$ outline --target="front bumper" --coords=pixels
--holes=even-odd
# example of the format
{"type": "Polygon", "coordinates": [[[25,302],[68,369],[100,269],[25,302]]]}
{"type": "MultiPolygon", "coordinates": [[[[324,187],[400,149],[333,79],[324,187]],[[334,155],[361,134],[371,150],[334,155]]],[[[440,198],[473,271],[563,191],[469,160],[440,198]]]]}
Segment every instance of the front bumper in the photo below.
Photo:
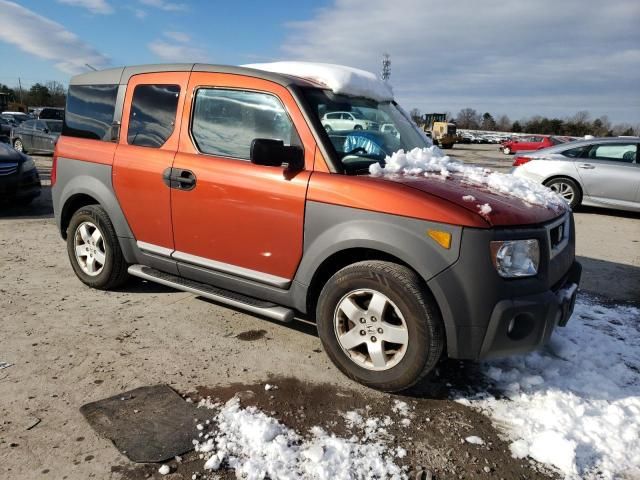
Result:
{"type": "Polygon", "coordinates": [[[0,199],[5,200],[11,200],[30,199],[39,196],[41,192],[41,187],[40,178],[36,168],[25,172],[19,171],[10,175],[0,176],[0,199]]]}
{"type": "Polygon", "coordinates": [[[447,341],[447,355],[451,358],[478,360],[482,358],[526,352],[535,349],[547,341],[556,325],[565,325],[571,314],[581,275],[581,265],[575,261],[575,229],[571,213],[565,217],[537,226],[486,230],[465,228],[462,233],[460,255],[454,264],[431,279],[427,283],[440,309],[445,326],[447,341]],[[541,250],[541,261],[537,276],[524,278],[508,279],[499,276],[491,261],[489,247],[491,240],[511,240],[538,238],[541,250]],[[560,226],[568,233],[559,243],[551,240],[550,231],[560,226]]]}
{"type": "Polygon", "coordinates": [[[547,342],[556,326],[565,326],[573,312],[582,269],[578,262],[574,262],[567,276],[556,289],[533,295],[528,295],[500,301],[494,307],[487,329],[478,358],[485,358],[510,355],[534,350],[547,342]]]}

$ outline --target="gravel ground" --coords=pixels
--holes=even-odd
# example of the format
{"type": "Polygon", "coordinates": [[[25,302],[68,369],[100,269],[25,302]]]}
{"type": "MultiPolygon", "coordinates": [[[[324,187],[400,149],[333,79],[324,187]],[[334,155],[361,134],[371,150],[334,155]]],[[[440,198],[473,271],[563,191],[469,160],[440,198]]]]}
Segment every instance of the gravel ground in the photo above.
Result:
{"type": "MultiPolygon", "coordinates": [[[[97,437],[78,411],[81,405],[144,385],[164,383],[195,398],[208,395],[224,400],[237,392],[251,391],[242,401],[275,412],[277,418],[303,432],[315,423],[330,425],[340,434],[339,410],[370,406],[383,415],[394,397],[367,390],[345,379],[328,361],[312,326],[300,320],[285,326],[227,308],[186,293],[135,280],[118,292],[104,292],[88,289],[72,274],[64,246],[53,223],[49,188],[45,186],[42,197],[27,208],[0,208],[0,309],[4,334],[0,338],[0,361],[15,364],[0,371],[0,478],[112,479],[160,477],[155,466],[135,466],[104,439],[97,437]],[[266,381],[282,386],[273,399],[263,393],[266,381]],[[303,420],[295,414],[301,406],[314,413],[303,420]],[[327,402],[327,398],[345,398],[349,400],[327,402]]],[[[403,464],[431,468],[438,478],[546,478],[545,474],[526,461],[514,460],[495,429],[477,412],[446,399],[450,388],[480,381],[473,365],[448,362],[441,366],[442,377],[417,389],[409,399],[421,418],[403,432],[395,432],[409,452],[403,464]],[[461,444],[461,439],[478,434],[488,443],[483,447],[461,444]]],[[[585,267],[583,287],[613,301],[640,302],[638,287],[640,283],[640,216],[593,209],[576,213],[578,254],[585,267]]],[[[457,146],[449,153],[467,161],[508,167],[511,160],[495,150],[495,146],[457,146]]],[[[169,478],[189,478],[199,462],[191,455],[169,478]]],[[[37,157],[37,162],[46,186],[51,158],[37,157]]]]}

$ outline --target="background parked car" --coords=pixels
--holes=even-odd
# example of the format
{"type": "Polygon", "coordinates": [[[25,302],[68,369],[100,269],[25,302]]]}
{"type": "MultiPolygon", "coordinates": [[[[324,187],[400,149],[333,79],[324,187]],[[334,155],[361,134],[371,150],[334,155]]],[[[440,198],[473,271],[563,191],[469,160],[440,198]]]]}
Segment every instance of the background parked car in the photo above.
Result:
{"type": "Polygon", "coordinates": [[[13,121],[0,116],[0,142],[5,143],[9,143],[9,141],[11,130],[17,125],[13,121]]]}
{"type": "Polygon", "coordinates": [[[0,201],[4,201],[19,202],[23,204],[29,203],[40,194],[41,185],[39,176],[34,162],[31,158],[24,154],[16,151],[7,144],[0,144],[0,201]]]}
{"type": "Polygon", "coordinates": [[[506,155],[520,151],[532,151],[550,147],[567,141],[567,137],[561,137],[537,135],[533,135],[510,140],[503,142],[501,148],[502,152],[506,155]]]}
{"type": "Polygon", "coordinates": [[[356,130],[360,129],[367,130],[378,130],[380,124],[366,119],[363,115],[358,112],[353,111],[351,112],[331,112],[324,115],[321,121],[323,126],[327,131],[336,130],[356,130]]]}
{"type": "Polygon", "coordinates": [[[26,153],[30,152],[53,153],[56,142],[62,130],[62,121],[58,120],[28,120],[13,129],[11,135],[11,143],[17,151],[26,153]]]}
{"type": "Polygon", "coordinates": [[[1,115],[3,118],[11,120],[19,124],[23,122],[34,118],[33,116],[20,112],[4,111],[1,115]]]}
{"type": "Polygon", "coordinates": [[[620,137],[618,138],[597,138],[572,142],[533,152],[523,153],[515,157],[513,174],[520,177],[525,177],[544,184],[561,195],[574,208],[582,204],[592,206],[612,208],[633,211],[640,211],[640,174],[639,153],[640,137],[620,137]]]}
{"type": "Polygon", "coordinates": [[[37,118],[43,120],[47,119],[50,120],[64,120],[64,108],[54,107],[44,107],[37,113],[37,118]]]}

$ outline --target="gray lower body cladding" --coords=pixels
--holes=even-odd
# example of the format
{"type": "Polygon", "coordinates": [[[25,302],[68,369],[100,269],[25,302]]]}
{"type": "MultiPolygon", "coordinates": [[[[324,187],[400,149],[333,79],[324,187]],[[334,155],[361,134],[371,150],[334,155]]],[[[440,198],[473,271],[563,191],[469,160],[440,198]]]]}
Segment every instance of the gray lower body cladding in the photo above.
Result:
{"type": "Polygon", "coordinates": [[[568,320],[572,307],[564,297],[565,289],[574,284],[579,285],[581,268],[575,260],[575,240],[573,219],[571,219],[569,240],[563,250],[552,258],[545,227],[483,230],[473,229],[463,229],[460,256],[456,263],[427,282],[439,305],[447,328],[448,357],[464,359],[477,359],[525,352],[535,349],[547,340],[556,324],[568,320]],[[540,241],[541,257],[538,275],[529,278],[507,279],[500,277],[491,261],[489,244],[493,240],[534,239],[540,241]],[[517,328],[518,321],[523,324],[516,332],[507,333],[512,319],[517,328]]]}

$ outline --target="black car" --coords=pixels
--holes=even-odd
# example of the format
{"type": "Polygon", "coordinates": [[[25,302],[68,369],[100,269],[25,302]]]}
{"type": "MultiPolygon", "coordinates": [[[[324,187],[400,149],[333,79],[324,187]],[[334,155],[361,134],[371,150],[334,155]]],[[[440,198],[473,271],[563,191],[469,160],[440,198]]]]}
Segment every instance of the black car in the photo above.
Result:
{"type": "Polygon", "coordinates": [[[2,112],[1,117],[14,122],[17,124],[19,124],[25,121],[30,120],[35,118],[32,115],[19,112],[2,112]]]}
{"type": "Polygon", "coordinates": [[[64,120],[64,108],[56,107],[45,107],[40,110],[37,117],[42,120],[64,120]]]}
{"type": "Polygon", "coordinates": [[[0,143],[0,201],[7,201],[27,204],[40,195],[41,188],[39,175],[34,162],[31,158],[24,154],[15,150],[9,145],[0,143]]]}
{"type": "Polygon", "coordinates": [[[11,131],[16,125],[14,122],[3,117],[0,117],[0,142],[4,143],[8,143],[11,131]]]}
{"type": "Polygon", "coordinates": [[[62,121],[58,120],[27,120],[12,130],[10,142],[17,151],[26,153],[28,152],[53,153],[56,142],[62,130],[62,121]]]}

